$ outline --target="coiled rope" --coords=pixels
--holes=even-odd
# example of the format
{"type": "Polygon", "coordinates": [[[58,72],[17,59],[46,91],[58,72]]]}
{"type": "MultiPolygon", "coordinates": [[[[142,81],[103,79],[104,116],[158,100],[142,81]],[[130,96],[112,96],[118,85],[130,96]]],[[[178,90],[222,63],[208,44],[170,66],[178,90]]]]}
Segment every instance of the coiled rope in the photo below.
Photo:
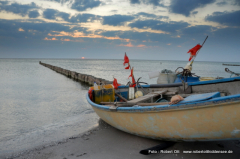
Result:
{"type": "Polygon", "coordinates": [[[190,73],[192,72],[188,69],[184,69],[183,67],[178,67],[175,71],[176,74],[179,75],[187,77],[193,77],[191,76],[201,77],[194,74],[196,73],[190,73]],[[181,72],[176,71],[180,68],[184,70],[181,72]]]}

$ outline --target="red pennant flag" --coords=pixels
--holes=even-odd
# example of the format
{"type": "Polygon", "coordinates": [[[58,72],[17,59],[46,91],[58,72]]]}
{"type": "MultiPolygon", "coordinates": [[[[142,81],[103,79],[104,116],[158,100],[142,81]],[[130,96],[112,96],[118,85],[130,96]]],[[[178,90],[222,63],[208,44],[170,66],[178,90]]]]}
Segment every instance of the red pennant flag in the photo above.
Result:
{"type": "Polygon", "coordinates": [[[188,51],[187,53],[190,53],[190,57],[189,60],[190,62],[193,57],[194,55],[195,57],[197,52],[202,46],[198,44],[197,45],[188,51]]]}
{"type": "Polygon", "coordinates": [[[129,64],[129,59],[127,55],[126,54],[125,52],[124,61],[123,65],[125,66],[125,64],[129,64]]]}
{"type": "Polygon", "coordinates": [[[136,83],[133,75],[133,67],[131,70],[131,73],[129,77],[127,78],[132,77],[132,85],[129,86],[134,87],[137,85],[133,83],[136,83]]]}
{"type": "Polygon", "coordinates": [[[131,70],[131,73],[128,78],[129,80],[129,77],[133,77],[133,67],[131,70]]]}
{"type": "Polygon", "coordinates": [[[125,67],[125,69],[129,69],[130,67],[130,65],[129,62],[127,67],[125,67]]]}
{"type": "Polygon", "coordinates": [[[116,78],[114,78],[113,83],[114,88],[117,89],[119,88],[117,87],[121,85],[120,84],[119,85],[116,78]]]}

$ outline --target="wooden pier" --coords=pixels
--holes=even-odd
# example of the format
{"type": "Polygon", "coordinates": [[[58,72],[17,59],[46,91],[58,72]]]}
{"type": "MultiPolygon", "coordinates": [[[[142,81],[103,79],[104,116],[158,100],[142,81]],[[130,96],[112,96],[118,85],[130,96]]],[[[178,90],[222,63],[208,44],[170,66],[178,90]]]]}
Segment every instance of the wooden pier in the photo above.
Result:
{"type": "Polygon", "coordinates": [[[240,65],[234,64],[224,64],[224,63],[221,65],[232,66],[240,66],[240,65]]]}
{"type": "Polygon", "coordinates": [[[90,85],[93,85],[95,81],[98,85],[103,84],[112,84],[113,82],[114,81],[109,81],[104,79],[95,77],[91,75],[85,74],[80,73],[65,69],[61,68],[62,67],[53,66],[49,64],[43,63],[40,61],[39,60],[39,64],[44,66],[57,72],[58,73],[59,73],[73,79],[79,81],[84,82],[90,85]]]}

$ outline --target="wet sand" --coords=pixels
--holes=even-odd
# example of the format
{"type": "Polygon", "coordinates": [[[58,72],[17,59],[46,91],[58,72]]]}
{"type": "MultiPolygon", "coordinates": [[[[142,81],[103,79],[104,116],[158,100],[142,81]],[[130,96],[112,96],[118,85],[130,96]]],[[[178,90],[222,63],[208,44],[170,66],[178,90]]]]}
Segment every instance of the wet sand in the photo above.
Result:
{"type": "Polygon", "coordinates": [[[101,120],[99,120],[99,125],[96,127],[84,133],[74,137],[69,138],[63,141],[56,144],[43,146],[17,155],[8,158],[25,159],[124,159],[158,159],[160,158],[165,159],[172,158],[188,159],[192,158],[196,159],[200,158],[209,159],[215,158],[224,159],[229,159],[240,158],[240,141],[229,141],[207,142],[179,142],[168,148],[166,150],[173,153],[159,153],[149,155],[145,155],[139,154],[140,150],[152,147],[158,145],[163,141],[148,139],[129,134],[116,129],[107,124],[101,120]],[[206,153],[190,153],[192,154],[183,153],[183,151],[194,151],[196,150],[217,150],[231,152],[226,154],[214,153],[210,154],[206,153]],[[174,153],[177,149],[180,153],[174,153]]]}

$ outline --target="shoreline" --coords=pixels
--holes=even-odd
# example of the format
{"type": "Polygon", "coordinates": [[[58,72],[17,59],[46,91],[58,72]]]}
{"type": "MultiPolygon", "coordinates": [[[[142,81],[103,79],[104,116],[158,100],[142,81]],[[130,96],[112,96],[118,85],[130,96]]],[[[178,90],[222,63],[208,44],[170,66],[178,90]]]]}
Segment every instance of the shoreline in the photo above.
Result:
{"type": "Polygon", "coordinates": [[[70,139],[77,137],[82,134],[86,133],[88,131],[97,127],[98,127],[98,124],[99,118],[94,112],[92,113],[88,111],[84,113],[86,114],[82,114],[81,117],[77,117],[69,118],[62,124],[58,122],[49,125],[45,125],[44,128],[40,128],[25,134],[17,136],[7,141],[2,141],[0,145],[1,149],[0,150],[0,159],[8,157],[9,158],[14,158],[18,156],[29,152],[35,150],[40,150],[47,147],[51,147],[56,145],[60,143],[64,143],[68,141],[70,139]]]}
{"type": "Polygon", "coordinates": [[[233,158],[240,158],[240,141],[225,141],[203,142],[179,142],[168,148],[166,150],[149,155],[143,155],[139,153],[141,150],[155,146],[163,142],[163,141],[156,140],[144,138],[129,134],[114,128],[106,123],[100,119],[97,126],[82,133],[76,136],[71,137],[55,143],[46,145],[22,152],[14,156],[2,156],[6,158],[27,159],[25,158],[34,159],[77,159],[81,158],[92,159],[96,158],[101,159],[112,158],[116,159],[129,158],[133,159],[160,158],[179,158],[183,159],[190,158],[218,158],[222,159],[233,158]],[[227,151],[231,150],[233,153],[207,153],[208,149],[210,151],[227,151]],[[173,153],[177,150],[180,153],[173,153]],[[202,151],[203,153],[199,153],[202,151]]]}
{"type": "Polygon", "coordinates": [[[53,141],[48,143],[37,146],[30,149],[25,150],[12,153],[7,153],[3,155],[0,155],[0,159],[4,158],[5,159],[20,158],[26,155],[33,153],[37,151],[43,151],[45,149],[57,146],[63,144],[64,144],[70,141],[75,139],[84,137],[86,139],[85,137],[91,134],[92,132],[100,130],[99,125],[94,125],[96,126],[93,126],[87,130],[86,130],[81,133],[80,134],[65,138],[57,141],[53,141]]]}

